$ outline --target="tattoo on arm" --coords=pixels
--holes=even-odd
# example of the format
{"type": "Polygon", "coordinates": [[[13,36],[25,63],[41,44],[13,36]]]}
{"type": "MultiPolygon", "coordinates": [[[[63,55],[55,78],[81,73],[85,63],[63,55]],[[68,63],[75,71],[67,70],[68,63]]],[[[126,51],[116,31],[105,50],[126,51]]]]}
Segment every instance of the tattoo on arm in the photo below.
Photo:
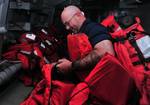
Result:
{"type": "Polygon", "coordinates": [[[85,69],[88,70],[86,69],[91,70],[93,68],[95,68],[93,67],[97,64],[101,57],[100,58],[100,54],[99,56],[94,50],[91,52],[86,56],[82,59],[72,62],[72,70],[78,70],[82,69],[83,70],[85,69]]]}

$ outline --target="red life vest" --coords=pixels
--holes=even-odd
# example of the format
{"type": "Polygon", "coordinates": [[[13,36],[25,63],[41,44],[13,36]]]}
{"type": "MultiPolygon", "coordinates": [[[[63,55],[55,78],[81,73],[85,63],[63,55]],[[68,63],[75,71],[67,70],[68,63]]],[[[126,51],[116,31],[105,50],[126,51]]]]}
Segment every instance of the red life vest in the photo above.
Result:
{"type": "MultiPolygon", "coordinates": [[[[57,61],[59,57],[57,51],[59,44],[60,46],[60,41],[53,35],[49,34],[48,32],[43,29],[39,29],[41,30],[35,32],[31,32],[25,33],[21,35],[18,41],[21,43],[11,46],[10,47],[7,51],[7,52],[3,54],[3,58],[5,59],[12,60],[20,60],[22,63],[22,67],[25,71],[22,72],[27,76],[21,76],[21,78],[24,82],[26,85],[30,84],[32,80],[31,78],[34,77],[33,75],[36,74],[35,71],[37,68],[42,68],[43,65],[53,62],[55,62],[57,61]],[[35,70],[33,70],[34,68],[35,70]]],[[[36,77],[35,79],[39,77],[36,77]]]]}
{"type": "MultiPolygon", "coordinates": [[[[114,105],[126,105],[130,104],[128,102],[131,93],[128,91],[131,91],[133,86],[133,82],[131,78],[124,67],[122,66],[116,58],[108,54],[106,54],[97,64],[94,68],[94,69],[87,73],[87,71],[85,70],[79,70],[83,72],[77,72],[78,77],[82,77],[81,81],[83,81],[76,86],[72,93],[68,103],[70,104],[68,105],[86,105],[86,101],[89,99],[87,98],[91,99],[91,105],[98,104],[107,105],[105,104],[114,105]]],[[[92,50],[92,48],[90,44],[86,35],[84,34],[78,34],[76,35],[68,35],[68,46],[70,57],[73,61],[84,57],[92,50]]]]}
{"type": "Polygon", "coordinates": [[[25,70],[29,70],[34,68],[35,66],[35,62],[37,58],[43,59],[43,56],[41,51],[38,47],[38,44],[37,43],[31,44],[24,43],[20,44],[17,44],[13,46],[10,47],[7,52],[3,54],[3,58],[10,60],[20,60],[22,63],[22,68],[25,70]]]}
{"type": "Polygon", "coordinates": [[[25,43],[21,43],[23,44],[17,44],[13,46],[10,47],[7,52],[3,54],[3,56],[5,59],[12,60],[17,60],[21,61],[22,65],[22,70],[24,71],[21,71],[19,75],[18,75],[21,80],[22,80],[25,85],[31,85],[35,84],[35,81],[41,78],[40,74],[39,74],[37,69],[34,70],[35,67],[38,67],[39,65],[39,69],[41,66],[41,69],[43,65],[47,63],[44,60],[43,55],[41,51],[38,47],[38,44],[36,43],[33,44],[29,43],[31,44],[25,43]],[[38,66],[36,65],[38,64],[38,66]]]}
{"type": "Polygon", "coordinates": [[[44,56],[47,60],[49,63],[54,62],[55,62],[59,59],[57,51],[58,47],[58,46],[62,44],[60,41],[61,40],[59,40],[55,37],[53,36],[55,35],[50,34],[44,29],[40,29],[40,30],[35,32],[37,36],[37,38],[36,39],[39,44],[39,48],[40,48],[44,56]]]}
{"type": "Polygon", "coordinates": [[[43,77],[44,77],[43,80],[40,81],[30,95],[25,101],[20,104],[21,105],[66,105],[66,104],[71,93],[75,85],[71,83],[67,82],[64,82],[56,80],[52,80],[52,75],[51,75],[53,71],[53,66],[51,64],[47,64],[45,65],[44,65],[42,69],[43,77]]]}
{"type": "Polygon", "coordinates": [[[23,33],[19,38],[19,40],[18,38],[19,43],[27,43],[25,44],[30,43],[35,43],[37,38],[37,36],[35,34],[31,33],[23,33]]]}
{"type": "Polygon", "coordinates": [[[48,60],[47,61],[47,63],[54,62],[56,62],[57,61],[59,57],[58,58],[57,50],[58,46],[62,44],[55,36],[54,38],[54,35],[49,34],[45,29],[42,29],[38,30],[34,31],[36,32],[25,33],[21,35],[18,41],[22,44],[38,43],[38,46],[41,51],[43,54],[44,59],[48,60]]]}
{"type": "Polygon", "coordinates": [[[116,20],[114,16],[108,16],[103,22],[102,20],[102,24],[110,29],[111,27],[110,34],[114,40],[114,47],[117,57],[120,61],[127,69],[131,75],[132,75],[135,80],[137,86],[140,91],[142,96],[140,102],[141,105],[149,105],[150,103],[150,97],[148,100],[148,98],[150,95],[149,90],[150,92],[150,58],[149,54],[150,54],[148,50],[150,50],[149,43],[150,43],[150,39],[149,35],[144,32],[144,30],[140,24],[140,19],[137,17],[134,18],[136,22],[127,27],[123,29],[120,25],[116,20]],[[145,55],[143,54],[145,53],[143,49],[146,48],[147,46],[147,50],[145,55]],[[147,58],[144,56],[148,53],[148,57],[147,58]],[[141,45],[144,44],[146,45],[141,45]]]}
{"type": "MultiPolygon", "coordinates": [[[[82,34],[78,34],[78,38],[76,35],[68,35],[67,38],[68,46],[69,56],[72,62],[73,61],[74,61],[81,58],[85,57],[92,49],[92,47],[89,41],[88,42],[88,37],[86,35],[82,34]]],[[[81,80],[82,80],[88,75],[90,71],[85,71],[87,72],[83,71],[79,71],[77,74],[78,78],[81,80]]]]}
{"type": "Polygon", "coordinates": [[[86,35],[82,34],[78,34],[78,38],[76,35],[68,35],[67,37],[68,41],[67,39],[68,43],[68,49],[71,61],[76,61],[74,60],[80,59],[86,56],[92,49],[92,47],[89,41],[88,42],[88,37],[86,35]]]}

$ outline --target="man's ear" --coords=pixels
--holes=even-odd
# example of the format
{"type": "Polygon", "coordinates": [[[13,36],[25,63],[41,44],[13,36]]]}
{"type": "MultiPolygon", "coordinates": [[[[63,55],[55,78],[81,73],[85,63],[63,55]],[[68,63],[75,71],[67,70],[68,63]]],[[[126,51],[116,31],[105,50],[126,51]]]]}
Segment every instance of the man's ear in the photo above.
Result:
{"type": "Polygon", "coordinates": [[[81,13],[84,17],[84,12],[82,11],[81,12],[81,13]]]}

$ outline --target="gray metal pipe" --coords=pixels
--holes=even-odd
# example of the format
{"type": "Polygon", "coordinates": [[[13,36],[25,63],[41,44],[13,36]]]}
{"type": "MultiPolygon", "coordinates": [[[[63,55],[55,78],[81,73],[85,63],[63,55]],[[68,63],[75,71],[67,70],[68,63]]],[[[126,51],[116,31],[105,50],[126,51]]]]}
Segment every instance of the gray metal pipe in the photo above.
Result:
{"type": "MultiPolygon", "coordinates": [[[[8,65],[5,63],[10,63],[10,65],[2,70],[0,70],[0,86],[8,82],[16,73],[20,70],[22,65],[21,64],[20,62],[12,63],[11,64],[8,60],[8,62],[5,62],[0,65],[6,65],[4,64],[8,65]]],[[[1,68],[0,67],[0,69],[1,69],[1,68]]]]}

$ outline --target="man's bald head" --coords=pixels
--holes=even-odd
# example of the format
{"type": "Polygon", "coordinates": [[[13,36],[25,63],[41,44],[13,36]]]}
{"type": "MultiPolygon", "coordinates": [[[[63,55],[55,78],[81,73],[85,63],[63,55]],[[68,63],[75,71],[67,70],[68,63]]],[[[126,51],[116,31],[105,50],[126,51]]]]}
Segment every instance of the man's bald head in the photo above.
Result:
{"type": "Polygon", "coordinates": [[[67,6],[66,9],[65,7],[61,14],[61,19],[67,30],[71,30],[72,32],[77,33],[79,30],[81,26],[85,19],[85,17],[82,11],[77,7],[73,5],[69,5],[71,6],[67,6]]]}
{"type": "Polygon", "coordinates": [[[62,10],[61,18],[64,24],[64,20],[68,21],[66,20],[68,20],[74,15],[79,12],[81,12],[81,10],[77,7],[73,5],[72,5],[65,7],[63,11],[62,10]]]}

